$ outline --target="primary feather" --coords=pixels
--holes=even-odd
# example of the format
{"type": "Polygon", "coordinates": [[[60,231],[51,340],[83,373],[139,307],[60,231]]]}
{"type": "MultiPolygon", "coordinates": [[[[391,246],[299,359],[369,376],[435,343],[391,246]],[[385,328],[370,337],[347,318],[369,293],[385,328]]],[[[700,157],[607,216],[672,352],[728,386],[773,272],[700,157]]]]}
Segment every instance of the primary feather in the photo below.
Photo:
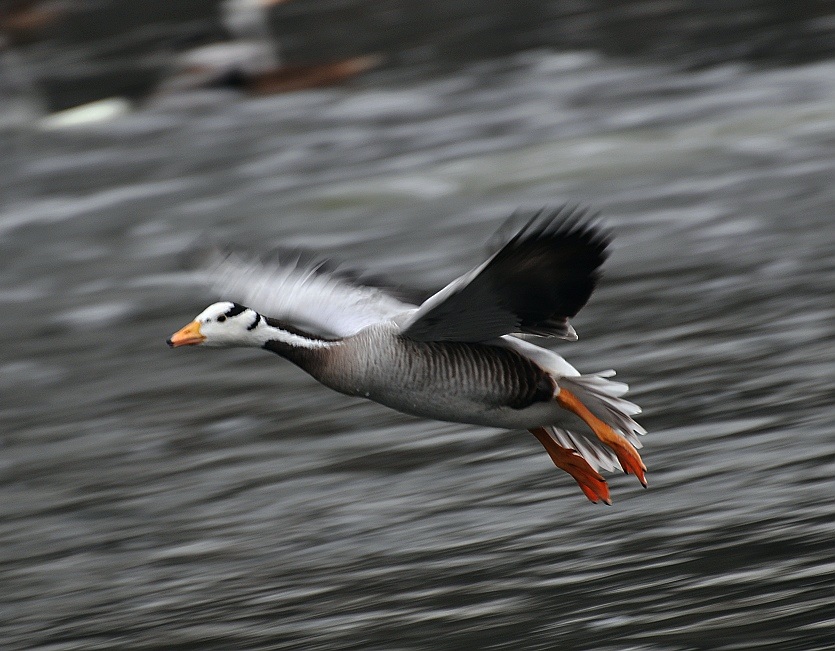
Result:
{"type": "Polygon", "coordinates": [[[512,333],[559,337],[574,340],[577,336],[568,321],[588,300],[599,278],[599,267],[605,262],[609,235],[592,224],[586,211],[575,207],[562,207],[555,210],[542,210],[529,216],[524,226],[484,263],[454,281],[430,298],[401,324],[403,336],[424,341],[484,341],[512,333]]]}

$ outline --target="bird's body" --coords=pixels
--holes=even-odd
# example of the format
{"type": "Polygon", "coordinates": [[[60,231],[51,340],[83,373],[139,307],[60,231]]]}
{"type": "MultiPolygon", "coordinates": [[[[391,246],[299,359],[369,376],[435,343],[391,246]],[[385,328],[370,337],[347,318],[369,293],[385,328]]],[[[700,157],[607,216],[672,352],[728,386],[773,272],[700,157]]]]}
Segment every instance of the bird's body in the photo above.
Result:
{"type": "Polygon", "coordinates": [[[609,239],[574,210],[541,212],[483,264],[458,279],[419,306],[402,302],[374,288],[352,285],[318,267],[295,262],[255,267],[232,256],[221,258],[215,269],[222,290],[271,309],[276,319],[234,302],[215,303],[169,340],[170,345],[257,346],[283,356],[329,388],[348,395],[366,398],[406,414],[432,419],[511,429],[528,429],[540,440],[557,466],[571,473],[589,499],[609,501],[608,488],[598,470],[620,468],[645,482],[637,435],[645,432],[631,417],[641,410],[621,398],[627,386],[607,379],[613,372],[583,375],[556,353],[513,335],[525,332],[576,339],[568,320],[585,302],[593,288],[609,239]],[[573,432],[586,423],[597,440],[573,432]],[[302,329],[294,323],[310,323],[325,335],[302,329]]]}
{"type": "Polygon", "coordinates": [[[336,341],[324,341],[320,346],[302,349],[271,342],[266,346],[297,364],[321,383],[341,393],[370,399],[393,409],[416,416],[447,421],[511,428],[528,428],[554,421],[561,409],[553,402],[556,385],[549,373],[514,348],[512,343],[501,340],[492,343],[426,342],[412,340],[400,336],[394,323],[371,325],[352,336],[336,341]],[[385,376],[378,373],[381,368],[387,369],[385,376]]]}

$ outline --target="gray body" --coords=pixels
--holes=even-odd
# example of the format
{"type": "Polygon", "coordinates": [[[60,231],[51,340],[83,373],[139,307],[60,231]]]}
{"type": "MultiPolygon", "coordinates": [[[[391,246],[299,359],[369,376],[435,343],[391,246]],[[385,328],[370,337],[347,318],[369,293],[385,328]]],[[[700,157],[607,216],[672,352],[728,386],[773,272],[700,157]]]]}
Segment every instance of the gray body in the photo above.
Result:
{"type": "Polygon", "coordinates": [[[526,428],[578,422],[555,402],[554,397],[559,391],[556,379],[535,362],[501,340],[480,344],[453,342],[421,342],[402,337],[392,322],[368,327],[351,336],[312,348],[300,348],[273,341],[267,342],[264,347],[289,359],[326,386],[348,395],[367,398],[398,411],[424,418],[508,428],[526,428]]]}

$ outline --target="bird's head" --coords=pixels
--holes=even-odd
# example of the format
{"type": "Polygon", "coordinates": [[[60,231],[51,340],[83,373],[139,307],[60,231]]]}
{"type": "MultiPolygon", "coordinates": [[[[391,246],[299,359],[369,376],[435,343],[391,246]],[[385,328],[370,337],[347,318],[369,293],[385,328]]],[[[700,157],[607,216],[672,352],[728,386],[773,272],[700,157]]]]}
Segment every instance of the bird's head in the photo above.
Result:
{"type": "Polygon", "coordinates": [[[201,345],[215,347],[258,346],[262,343],[255,332],[264,318],[252,309],[233,302],[218,302],[209,306],[190,323],[172,335],[167,341],[169,346],[174,347],[189,345],[201,345]]]}

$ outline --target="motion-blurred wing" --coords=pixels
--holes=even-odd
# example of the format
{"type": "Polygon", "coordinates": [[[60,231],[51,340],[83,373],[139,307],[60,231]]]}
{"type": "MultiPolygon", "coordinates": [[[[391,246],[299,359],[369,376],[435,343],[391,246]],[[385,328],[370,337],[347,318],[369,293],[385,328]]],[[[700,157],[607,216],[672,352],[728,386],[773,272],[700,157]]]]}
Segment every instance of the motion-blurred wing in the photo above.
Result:
{"type": "Polygon", "coordinates": [[[415,340],[458,341],[484,341],[507,334],[531,334],[576,340],[576,335],[568,320],[587,302],[599,277],[599,268],[606,258],[609,235],[595,224],[584,209],[565,206],[560,208],[542,210],[530,216],[524,226],[484,263],[454,281],[431,297],[401,323],[401,334],[415,340]]]}
{"type": "Polygon", "coordinates": [[[372,324],[388,320],[406,311],[414,311],[415,306],[401,301],[379,289],[354,283],[338,273],[329,269],[324,261],[305,260],[303,255],[297,252],[289,252],[274,260],[264,261],[248,259],[237,253],[213,252],[207,265],[212,287],[223,298],[240,302],[268,316],[311,328],[322,334],[337,336],[348,336],[372,324]]]}

